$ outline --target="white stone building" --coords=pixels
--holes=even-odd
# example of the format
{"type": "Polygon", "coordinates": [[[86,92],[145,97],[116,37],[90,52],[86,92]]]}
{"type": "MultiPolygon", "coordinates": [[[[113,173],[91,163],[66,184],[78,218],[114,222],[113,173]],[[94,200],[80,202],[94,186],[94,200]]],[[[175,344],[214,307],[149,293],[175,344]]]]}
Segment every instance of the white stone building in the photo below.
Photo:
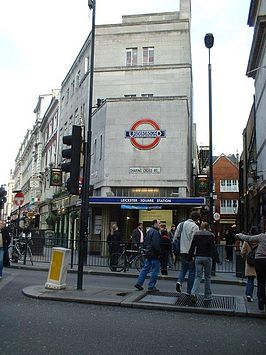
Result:
{"type": "MultiPolygon", "coordinates": [[[[190,0],[180,0],[180,11],[167,13],[123,16],[122,23],[96,26],[94,84],[94,111],[92,129],[91,160],[91,182],[94,186],[94,196],[91,200],[92,212],[91,234],[95,236],[101,232],[105,239],[112,221],[118,221],[126,239],[129,232],[139,221],[143,221],[149,225],[152,219],[160,218],[169,229],[172,223],[184,218],[193,204],[198,205],[203,201],[188,199],[192,194],[192,163],[195,156],[195,128],[192,117],[192,68],[190,35],[191,7],[190,0]],[[178,208],[179,203],[183,208],[178,208]]],[[[62,149],[62,136],[71,133],[73,123],[87,127],[90,48],[90,35],[74,62],[62,84],[61,93],[59,140],[59,153],[62,149]]],[[[67,214],[61,220],[62,232],[67,234],[70,227],[69,213],[75,208],[75,200],[69,201],[64,198],[56,200],[56,208],[62,210],[67,214]]]]}

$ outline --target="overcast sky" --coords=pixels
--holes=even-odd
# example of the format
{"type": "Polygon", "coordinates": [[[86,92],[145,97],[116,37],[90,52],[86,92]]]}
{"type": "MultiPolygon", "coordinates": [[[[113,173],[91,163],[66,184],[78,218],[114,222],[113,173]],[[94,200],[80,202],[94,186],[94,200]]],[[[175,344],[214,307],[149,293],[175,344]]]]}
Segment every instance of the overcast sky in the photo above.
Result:
{"type": "MultiPolygon", "coordinates": [[[[1,157],[0,184],[8,182],[9,170],[14,168],[14,160],[28,128],[32,128],[35,118],[33,112],[40,94],[50,93],[52,89],[58,89],[86,38],[90,30],[90,16],[86,0],[10,0],[1,2],[0,21],[0,46],[1,50],[0,61],[1,134],[0,145],[1,157]]],[[[192,46],[194,93],[194,120],[197,124],[198,144],[208,144],[208,51],[204,45],[204,35],[211,31],[216,39],[211,53],[213,94],[213,142],[215,155],[242,152],[242,132],[246,124],[252,103],[254,90],[253,80],[245,76],[254,28],[248,28],[247,22],[250,0],[192,0],[192,46]]],[[[154,12],[177,11],[179,7],[179,0],[97,0],[96,24],[119,23],[122,15],[154,12]]]]}

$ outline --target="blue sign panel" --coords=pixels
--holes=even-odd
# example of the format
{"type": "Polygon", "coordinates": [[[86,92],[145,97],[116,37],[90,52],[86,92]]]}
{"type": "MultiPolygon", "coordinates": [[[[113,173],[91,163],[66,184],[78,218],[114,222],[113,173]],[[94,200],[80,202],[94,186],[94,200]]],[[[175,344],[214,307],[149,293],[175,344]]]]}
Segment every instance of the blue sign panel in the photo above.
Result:
{"type": "Polygon", "coordinates": [[[201,197],[174,198],[169,197],[154,197],[150,198],[140,197],[90,197],[89,201],[91,205],[98,204],[104,204],[127,205],[144,205],[142,204],[151,205],[189,205],[187,206],[194,205],[205,205],[206,203],[205,198],[201,197]]]}

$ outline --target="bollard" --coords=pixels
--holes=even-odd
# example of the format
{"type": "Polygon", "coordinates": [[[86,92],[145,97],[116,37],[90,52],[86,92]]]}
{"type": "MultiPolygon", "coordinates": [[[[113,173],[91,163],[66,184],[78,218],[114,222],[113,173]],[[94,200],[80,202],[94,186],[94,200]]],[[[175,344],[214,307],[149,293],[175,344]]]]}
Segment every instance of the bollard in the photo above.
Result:
{"type": "Polygon", "coordinates": [[[68,264],[70,249],[63,248],[59,247],[56,247],[52,248],[52,254],[47,282],[45,284],[45,288],[50,289],[65,289],[66,287],[66,280],[68,264]]]}

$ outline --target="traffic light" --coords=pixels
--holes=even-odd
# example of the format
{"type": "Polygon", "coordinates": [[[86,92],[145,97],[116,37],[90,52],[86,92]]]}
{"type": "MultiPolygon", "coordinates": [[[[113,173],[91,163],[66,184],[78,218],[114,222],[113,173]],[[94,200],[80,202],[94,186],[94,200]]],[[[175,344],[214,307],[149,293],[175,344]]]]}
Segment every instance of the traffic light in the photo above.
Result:
{"type": "Polygon", "coordinates": [[[3,209],[4,208],[4,204],[5,204],[7,200],[5,196],[7,195],[7,192],[3,186],[1,186],[0,189],[0,209],[3,209]]]}
{"type": "Polygon", "coordinates": [[[61,164],[61,169],[65,172],[70,173],[70,178],[68,179],[67,188],[70,193],[75,195],[79,195],[79,189],[80,167],[80,158],[82,138],[81,133],[81,127],[73,125],[72,130],[72,135],[63,136],[63,143],[71,148],[62,150],[62,157],[71,161],[69,161],[61,164]]]}

